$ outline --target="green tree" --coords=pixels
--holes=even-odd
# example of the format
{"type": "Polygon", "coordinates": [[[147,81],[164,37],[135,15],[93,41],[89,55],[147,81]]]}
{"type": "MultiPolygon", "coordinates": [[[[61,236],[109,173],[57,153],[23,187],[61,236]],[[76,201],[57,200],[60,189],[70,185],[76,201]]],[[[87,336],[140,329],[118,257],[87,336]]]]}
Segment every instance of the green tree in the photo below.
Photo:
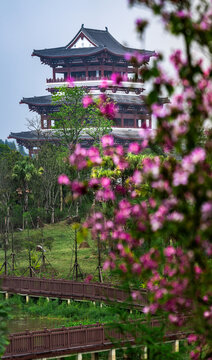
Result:
{"type": "Polygon", "coordinates": [[[57,93],[53,95],[53,102],[57,108],[57,111],[50,116],[55,120],[55,124],[54,128],[58,131],[56,133],[61,137],[63,144],[67,145],[71,148],[77,143],[79,142],[81,135],[87,133],[93,138],[95,142],[101,138],[106,133],[110,132],[111,128],[111,121],[103,117],[100,113],[95,104],[91,105],[86,108],[82,105],[82,100],[85,95],[84,89],[79,87],[63,87],[59,88],[57,93]]]}
{"type": "Polygon", "coordinates": [[[32,187],[34,195],[38,202],[38,207],[42,206],[45,210],[45,212],[50,214],[51,218],[51,223],[55,223],[55,210],[57,206],[62,212],[63,206],[63,191],[62,186],[59,186],[58,181],[58,177],[60,173],[65,171],[66,167],[66,163],[64,161],[65,156],[67,156],[67,150],[65,154],[62,148],[59,148],[51,144],[47,144],[41,147],[37,157],[34,160],[34,164],[38,172],[42,167],[42,176],[34,179],[32,187]]]}
{"type": "Polygon", "coordinates": [[[7,306],[5,306],[5,302],[1,301],[0,302],[0,359],[3,354],[4,354],[6,345],[8,344],[7,335],[7,321],[9,318],[9,310],[7,306]]]}
{"type": "Polygon", "coordinates": [[[19,192],[23,197],[23,229],[24,227],[24,213],[28,211],[29,194],[31,190],[30,189],[30,185],[34,177],[42,175],[43,168],[37,169],[30,158],[26,157],[16,162],[15,166],[13,167],[13,171],[12,176],[17,182],[19,192]]]}

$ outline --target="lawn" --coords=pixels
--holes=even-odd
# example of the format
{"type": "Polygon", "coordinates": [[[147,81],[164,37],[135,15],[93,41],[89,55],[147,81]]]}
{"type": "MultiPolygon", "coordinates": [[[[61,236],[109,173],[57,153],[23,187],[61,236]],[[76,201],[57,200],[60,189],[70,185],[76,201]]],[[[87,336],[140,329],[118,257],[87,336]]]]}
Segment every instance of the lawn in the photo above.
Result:
{"type": "MultiPolygon", "coordinates": [[[[19,275],[29,276],[29,271],[27,268],[29,264],[28,255],[28,244],[30,240],[32,260],[34,266],[38,262],[38,266],[36,268],[37,275],[41,275],[43,276],[70,279],[72,278],[72,270],[74,263],[74,247],[75,231],[71,225],[67,225],[65,221],[54,224],[47,224],[41,229],[32,229],[14,233],[15,251],[15,275],[19,275]],[[42,238],[48,238],[46,247],[44,241],[45,254],[48,266],[47,273],[46,271],[40,272],[39,266],[42,260],[38,261],[41,255],[41,252],[36,251],[36,245],[41,244],[42,242],[42,238]],[[54,240],[49,240],[50,237],[54,240]],[[56,272],[56,275],[53,270],[53,268],[56,272]]],[[[97,268],[98,263],[97,248],[96,243],[89,235],[86,241],[90,248],[80,248],[80,244],[78,244],[78,262],[84,275],[92,274],[97,281],[98,277],[97,268]]],[[[9,264],[7,273],[12,274],[11,267],[11,237],[10,237],[7,255],[9,264]]],[[[3,246],[0,249],[0,268],[4,261],[4,251],[3,246]]],[[[106,253],[103,253],[103,259],[106,259],[106,253]]],[[[109,281],[108,276],[106,276],[105,280],[109,281]]],[[[4,271],[4,267],[1,272],[1,275],[4,271]]]]}

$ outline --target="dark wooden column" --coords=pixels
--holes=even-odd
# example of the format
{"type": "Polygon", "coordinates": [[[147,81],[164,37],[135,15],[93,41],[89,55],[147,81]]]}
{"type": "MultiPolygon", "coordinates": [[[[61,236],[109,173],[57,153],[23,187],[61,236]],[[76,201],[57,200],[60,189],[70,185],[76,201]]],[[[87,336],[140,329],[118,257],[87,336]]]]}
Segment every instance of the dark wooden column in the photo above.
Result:
{"type": "Polygon", "coordinates": [[[53,68],[53,80],[56,80],[55,73],[55,68],[53,68]]]}
{"type": "Polygon", "coordinates": [[[136,114],[134,114],[134,123],[133,127],[136,128],[137,127],[136,124],[136,114]]]}
{"type": "Polygon", "coordinates": [[[123,129],[124,125],[124,114],[123,113],[119,114],[121,115],[121,126],[123,129]]]}
{"type": "Polygon", "coordinates": [[[33,152],[33,148],[28,148],[29,152],[29,157],[32,158],[33,152]]]}
{"type": "Polygon", "coordinates": [[[67,77],[70,78],[71,76],[71,70],[69,66],[67,69],[67,77]]]}

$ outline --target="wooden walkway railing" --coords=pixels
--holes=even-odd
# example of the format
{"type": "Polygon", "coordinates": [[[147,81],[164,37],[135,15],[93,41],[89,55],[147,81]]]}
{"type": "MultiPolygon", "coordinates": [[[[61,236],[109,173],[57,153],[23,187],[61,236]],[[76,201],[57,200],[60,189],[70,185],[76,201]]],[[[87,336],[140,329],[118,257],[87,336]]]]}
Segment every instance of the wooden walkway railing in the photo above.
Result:
{"type": "MultiPolygon", "coordinates": [[[[38,296],[53,297],[68,299],[77,299],[81,300],[118,302],[120,303],[129,302],[129,294],[123,290],[107,284],[78,282],[61,279],[51,279],[23,277],[7,276],[0,276],[0,290],[10,293],[15,293],[38,296]]],[[[148,296],[147,291],[144,289],[140,291],[140,299],[130,303],[131,306],[142,307],[146,305],[148,301],[148,296]]]]}
{"type": "MultiPolygon", "coordinates": [[[[127,342],[134,343],[134,339],[131,334],[124,335],[116,329],[111,328],[106,325],[94,324],[96,325],[80,326],[65,328],[28,332],[11,334],[9,338],[10,343],[6,349],[5,353],[2,358],[3,360],[21,359],[23,360],[44,358],[69,354],[97,351],[101,351],[115,347],[114,342],[118,341],[120,346],[124,346],[127,342]]],[[[175,333],[172,331],[167,331],[164,341],[172,341],[185,338],[187,332],[179,332],[175,333]]],[[[161,320],[156,319],[150,322],[151,327],[160,326],[161,320]]]]}

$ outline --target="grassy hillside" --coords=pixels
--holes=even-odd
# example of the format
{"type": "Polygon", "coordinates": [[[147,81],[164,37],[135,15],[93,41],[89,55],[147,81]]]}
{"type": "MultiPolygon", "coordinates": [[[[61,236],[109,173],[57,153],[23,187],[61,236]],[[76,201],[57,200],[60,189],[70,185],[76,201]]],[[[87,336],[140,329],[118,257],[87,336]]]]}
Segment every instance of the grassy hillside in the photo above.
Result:
{"type": "MultiPolygon", "coordinates": [[[[25,230],[21,232],[15,232],[14,235],[15,270],[15,275],[22,275],[29,265],[28,254],[28,249],[30,245],[33,265],[35,265],[38,260],[41,256],[40,252],[36,251],[36,245],[42,244],[42,239],[44,239],[45,256],[46,256],[48,266],[47,272],[43,271],[43,276],[50,277],[54,274],[53,269],[57,270],[53,277],[71,279],[71,272],[74,262],[74,246],[75,232],[71,225],[67,225],[66,222],[61,222],[53,225],[45,225],[42,229],[28,230],[30,231],[25,230]],[[49,262],[53,266],[51,267],[48,263],[49,262]]],[[[78,263],[79,263],[83,273],[88,274],[93,274],[96,280],[97,278],[97,249],[96,242],[89,237],[86,240],[90,248],[79,248],[81,244],[78,244],[78,263]]],[[[11,235],[10,237],[7,251],[7,255],[9,262],[8,271],[11,275],[11,235]]],[[[4,247],[1,240],[0,257],[0,268],[4,261],[4,247]]],[[[41,262],[40,260],[36,267],[36,273],[40,271],[39,266],[41,262]]],[[[29,271],[26,271],[24,275],[29,276],[29,271]]],[[[106,258],[106,251],[102,256],[106,258]]],[[[1,272],[1,275],[4,271],[4,267],[1,272]]]]}

